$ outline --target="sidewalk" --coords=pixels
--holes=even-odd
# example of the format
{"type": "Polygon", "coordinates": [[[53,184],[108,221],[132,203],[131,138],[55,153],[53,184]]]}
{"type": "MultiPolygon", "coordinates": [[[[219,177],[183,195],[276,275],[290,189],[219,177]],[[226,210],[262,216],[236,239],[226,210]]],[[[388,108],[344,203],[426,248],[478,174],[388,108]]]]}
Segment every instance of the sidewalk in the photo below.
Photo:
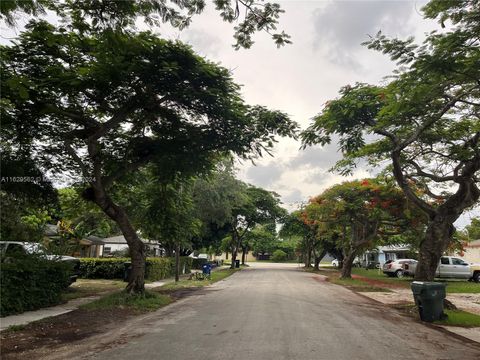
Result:
{"type": "MultiPolygon", "coordinates": [[[[413,304],[413,296],[410,289],[388,289],[392,292],[361,292],[360,294],[364,296],[386,305],[404,304],[409,302],[413,304]]],[[[480,294],[447,294],[447,299],[453,303],[458,309],[466,311],[480,315],[480,294]]],[[[440,327],[450,332],[480,343],[480,328],[468,328],[452,326],[438,325],[432,325],[430,326],[440,327]]]]}

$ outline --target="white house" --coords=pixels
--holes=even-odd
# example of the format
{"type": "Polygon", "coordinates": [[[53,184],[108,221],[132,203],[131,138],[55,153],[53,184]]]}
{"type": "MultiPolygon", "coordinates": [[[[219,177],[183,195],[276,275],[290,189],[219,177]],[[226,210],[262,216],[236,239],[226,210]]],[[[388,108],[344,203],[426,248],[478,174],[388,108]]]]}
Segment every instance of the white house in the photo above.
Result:
{"type": "Polygon", "coordinates": [[[377,264],[382,268],[386,261],[390,260],[394,261],[398,259],[407,258],[408,254],[411,250],[409,245],[389,245],[387,246],[379,246],[372,250],[369,250],[364,253],[361,258],[361,262],[363,267],[372,266],[377,264]]]}
{"type": "MultiPolygon", "coordinates": [[[[108,256],[114,252],[123,251],[127,251],[128,247],[126,240],[123,235],[120,235],[102,239],[103,243],[104,243],[102,252],[101,252],[100,256],[108,256]]],[[[147,255],[152,256],[163,256],[164,250],[156,240],[152,240],[140,239],[145,245],[147,251],[147,255]]]]}

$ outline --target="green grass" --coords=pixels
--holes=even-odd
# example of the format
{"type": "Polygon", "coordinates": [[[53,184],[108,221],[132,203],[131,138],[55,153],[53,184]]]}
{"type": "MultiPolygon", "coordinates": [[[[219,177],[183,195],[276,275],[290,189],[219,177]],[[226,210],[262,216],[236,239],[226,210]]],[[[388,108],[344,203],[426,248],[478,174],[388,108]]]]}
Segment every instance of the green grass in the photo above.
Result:
{"type": "Polygon", "coordinates": [[[124,291],[120,291],[106,296],[87,304],[81,306],[81,308],[89,310],[105,310],[119,308],[127,308],[143,312],[152,311],[169,304],[172,300],[169,296],[147,291],[142,295],[132,295],[128,294],[124,291]]]}
{"type": "MultiPolygon", "coordinates": [[[[352,268],[352,274],[354,274],[366,277],[370,279],[378,280],[386,283],[387,284],[395,284],[406,288],[410,288],[410,284],[413,280],[413,277],[393,278],[389,277],[376,269],[367,270],[362,268],[352,268]]],[[[446,292],[451,294],[452,293],[480,293],[480,284],[473,282],[469,282],[465,280],[454,280],[436,279],[435,282],[441,282],[446,284],[446,292]]]]}
{"type": "Polygon", "coordinates": [[[452,281],[436,280],[434,281],[442,282],[446,284],[446,292],[449,293],[480,293],[480,283],[471,282],[463,281],[458,281],[450,280],[452,281]]]}
{"type": "Polygon", "coordinates": [[[224,279],[229,276],[238,271],[240,269],[223,269],[216,271],[212,271],[210,279],[200,280],[181,280],[176,283],[169,283],[157,289],[161,290],[175,290],[179,289],[188,288],[201,287],[209,285],[224,279]]]}
{"type": "Polygon", "coordinates": [[[480,327],[480,315],[478,315],[459,310],[446,310],[444,311],[448,316],[448,318],[444,320],[435,322],[437,324],[448,325],[452,326],[473,327],[480,327]]]}
{"type": "Polygon", "coordinates": [[[23,330],[27,327],[26,326],[25,324],[20,324],[22,325],[12,325],[7,328],[6,331],[10,332],[14,332],[23,330]]]}
{"type": "Polygon", "coordinates": [[[65,301],[73,300],[74,299],[96,295],[100,293],[117,290],[125,288],[126,284],[125,282],[117,280],[91,279],[79,279],[69,287],[62,295],[62,299],[65,301]]]}

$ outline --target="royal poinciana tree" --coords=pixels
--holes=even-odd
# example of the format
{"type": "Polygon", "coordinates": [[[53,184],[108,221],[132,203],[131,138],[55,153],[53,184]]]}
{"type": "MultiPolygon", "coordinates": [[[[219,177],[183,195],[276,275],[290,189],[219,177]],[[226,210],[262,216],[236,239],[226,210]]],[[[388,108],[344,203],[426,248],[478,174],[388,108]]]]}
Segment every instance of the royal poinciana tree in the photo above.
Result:
{"type": "Polygon", "coordinates": [[[317,197],[312,198],[304,210],[302,216],[304,223],[311,227],[315,227],[319,241],[329,243],[335,238],[337,248],[342,249],[344,257],[342,269],[342,278],[351,278],[351,269],[355,257],[365,250],[371,248],[380,243],[384,244],[405,241],[410,237],[415,238],[422,229],[422,221],[414,214],[401,190],[390,183],[375,179],[366,179],[361,181],[351,181],[336,185],[326,190],[317,197]]]}
{"type": "Polygon", "coordinates": [[[43,168],[53,172],[69,172],[82,176],[82,181],[88,185],[83,196],[96,203],[120,228],[128,243],[132,258],[132,276],[127,287],[128,292],[144,292],[144,248],[125,210],[111,198],[110,189],[116,182],[149,163],[161,164],[170,174],[175,166],[201,171],[208,169],[219,154],[233,153],[245,158],[259,156],[271,147],[276,135],[292,135],[297,127],[283,113],[246,105],[239,96],[239,87],[232,81],[229,71],[194,54],[189,47],[177,42],[164,41],[148,32],[138,33],[106,31],[92,35],[57,27],[43,21],[31,21],[16,42],[1,48],[2,82],[2,137],[12,149],[24,149],[43,168]]]}
{"type": "Polygon", "coordinates": [[[365,45],[389,55],[401,65],[390,83],[385,86],[358,84],[341,88],[340,97],[327,103],[321,113],[315,117],[312,125],[303,134],[303,145],[323,144],[330,143],[333,134],[340,138],[339,146],[345,157],[335,167],[343,173],[349,172],[358,158],[366,158],[376,165],[383,163],[389,165],[398,184],[409,200],[428,216],[429,221],[425,236],[421,242],[416,279],[432,280],[440,257],[452,240],[455,228],[453,224],[464,211],[476,205],[480,196],[479,183],[480,157],[480,40],[478,36],[480,29],[479,0],[464,1],[432,1],[423,9],[427,18],[439,18],[440,23],[450,25],[449,31],[429,34],[421,46],[415,45],[412,38],[407,40],[388,39],[380,33],[365,45]]]}
{"type": "MultiPolygon", "coordinates": [[[[206,1],[202,0],[99,0],[1,0],[0,5],[0,18],[8,25],[12,27],[16,26],[18,18],[29,16],[38,18],[45,17],[49,11],[50,19],[53,13],[64,23],[69,23],[83,33],[96,33],[106,30],[122,31],[134,29],[136,21],[141,21],[150,26],[161,27],[163,23],[167,23],[171,26],[181,30],[189,26],[193,18],[203,12],[206,7],[206,1]]],[[[213,0],[213,4],[223,21],[234,24],[234,49],[249,48],[254,44],[252,37],[257,32],[266,32],[278,47],[291,43],[290,36],[283,31],[277,31],[278,20],[283,11],[278,3],[248,0],[213,0]]]]}

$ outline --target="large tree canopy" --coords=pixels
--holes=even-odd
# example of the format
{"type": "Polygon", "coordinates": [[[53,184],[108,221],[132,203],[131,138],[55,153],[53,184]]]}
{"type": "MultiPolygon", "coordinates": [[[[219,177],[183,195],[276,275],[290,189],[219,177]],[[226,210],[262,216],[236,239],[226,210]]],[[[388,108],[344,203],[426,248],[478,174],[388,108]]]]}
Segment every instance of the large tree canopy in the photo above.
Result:
{"type": "MultiPolygon", "coordinates": [[[[0,16],[9,26],[16,26],[16,15],[25,14],[40,17],[48,12],[54,13],[61,19],[71,24],[74,28],[82,33],[97,33],[106,29],[118,31],[135,28],[135,23],[139,18],[149,25],[159,26],[163,23],[167,23],[176,28],[183,29],[190,25],[193,16],[202,13],[205,9],[207,3],[203,0],[91,0],[1,0],[0,5],[0,16]]],[[[252,37],[256,32],[265,32],[269,34],[274,42],[278,47],[291,43],[290,36],[283,31],[277,32],[277,25],[280,14],[284,12],[277,3],[263,2],[256,2],[252,0],[214,0],[213,3],[223,21],[237,24],[234,28],[234,49],[249,48],[254,44],[252,37]]]]}
{"type": "Polygon", "coordinates": [[[423,9],[428,18],[439,18],[443,25],[449,21],[451,25],[449,31],[429,34],[422,45],[415,45],[412,38],[407,40],[389,39],[380,33],[365,44],[370,48],[386,53],[400,64],[393,80],[385,86],[375,86],[362,83],[343,87],[340,92],[340,98],[330,101],[303,134],[303,145],[330,143],[333,134],[340,137],[339,146],[345,156],[335,167],[343,173],[349,172],[358,158],[367,158],[375,166],[385,160],[389,161],[398,184],[411,201],[430,217],[430,225],[420,247],[420,263],[417,269],[417,279],[433,279],[439,258],[451,241],[454,230],[453,224],[464,211],[476,204],[480,196],[478,185],[480,164],[480,52],[478,0],[463,1],[432,1],[423,9]]]}
{"type": "Polygon", "coordinates": [[[162,40],[147,32],[142,33],[118,32],[114,36],[108,31],[92,35],[81,35],[77,32],[58,28],[44,21],[32,21],[14,44],[1,47],[2,79],[2,135],[9,147],[29,152],[41,167],[54,171],[82,175],[82,182],[90,184],[83,196],[93,201],[111,218],[116,222],[127,240],[132,255],[133,279],[128,286],[130,291],[143,291],[143,246],[124,209],[112,200],[109,190],[115,182],[124,178],[130,173],[152,162],[169,174],[179,171],[192,173],[209,169],[219,156],[226,153],[232,153],[244,158],[260,156],[272,147],[276,135],[294,135],[296,125],[283,113],[245,104],[239,94],[239,88],[232,80],[228,70],[195,55],[189,47],[180,43],[162,40]]]}
{"type": "Polygon", "coordinates": [[[422,234],[423,222],[420,214],[412,209],[403,192],[390,181],[378,178],[346,182],[333,186],[311,200],[304,210],[302,216],[303,222],[316,231],[317,240],[321,249],[323,243],[330,247],[333,239],[337,248],[341,249],[345,258],[342,270],[342,277],[351,277],[351,269],[354,259],[361,251],[370,249],[379,244],[406,243],[422,234]]]}

